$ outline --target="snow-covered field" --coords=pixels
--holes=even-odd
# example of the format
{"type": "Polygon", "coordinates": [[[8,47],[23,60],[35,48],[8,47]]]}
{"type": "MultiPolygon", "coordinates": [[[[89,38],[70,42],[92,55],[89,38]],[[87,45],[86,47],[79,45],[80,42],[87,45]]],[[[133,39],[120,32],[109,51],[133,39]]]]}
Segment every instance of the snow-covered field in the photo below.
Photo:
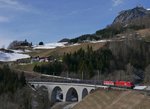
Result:
{"type": "Polygon", "coordinates": [[[30,56],[29,55],[16,53],[15,52],[13,53],[7,53],[0,51],[0,61],[4,62],[15,61],[19,59],[30,58],[30,56]]]}
{"type": "MultiPolygon", "coordinates": [[[[61,43],[49,43],[42,45],[37,45],[33,46],[33,49],[53,49],[57,47],[61,47],[74,46],[81,45],[78,43],[73,44],[67,45],[66,46],[67,42],[63,42],[61,43]]],[[[110,40],[100,40],[98,41],[90,41],[90,43],[96,43],[105,42],[112,41],[110,40]]]]}
{"type": "Polygon", "coordinates": [[[49,43],[42,45],[36,45],[32,48],[37,49],[53,49],[57,47],[65,47],[66,42],[62,42],[64,43],[49,43]]]}

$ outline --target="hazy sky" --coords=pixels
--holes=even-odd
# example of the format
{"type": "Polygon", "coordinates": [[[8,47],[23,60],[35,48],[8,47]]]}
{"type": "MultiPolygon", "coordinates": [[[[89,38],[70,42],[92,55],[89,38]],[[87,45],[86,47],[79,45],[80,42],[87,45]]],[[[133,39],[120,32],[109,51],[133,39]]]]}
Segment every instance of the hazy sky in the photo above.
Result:
{"type": "Polygon", "coordinates": [[[138,5],[142,5],[146,8],[150,8],[150,0],[0,0],[0,47],[4,45],[8,45],[8,43],[14,40],[23,40],[27,39],[29,41],[34,43],[38,43],[39,41],[48,42],[55,42],[65,37],[67,38],[71,38],[79,36],[83,34],[93,33],[97,30],[103,28],[107,25],[110,24],[121,10],[129,9],[134,7],[138,5]]]}

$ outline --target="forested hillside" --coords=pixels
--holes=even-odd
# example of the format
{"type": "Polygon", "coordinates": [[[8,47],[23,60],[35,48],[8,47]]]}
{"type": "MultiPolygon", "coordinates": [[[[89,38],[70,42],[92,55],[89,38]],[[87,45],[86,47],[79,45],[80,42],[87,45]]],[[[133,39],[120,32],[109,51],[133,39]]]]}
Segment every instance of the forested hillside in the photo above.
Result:
{"type": "Polygon", "coordinates": [[[67,72],[73,74],[74,74],[80,78],[81,78],[82,72],[84,75],[84,79],[89,79],[95,75],[97,71],[101,72],[103,73],[104,71],[109,69],[110,60],[112,59],[112,54],[110,50],[106,48],[97,50],[98,51],[93,51],[92,47],[87,46],[87,51],[83,50],[82,48],[78,50],[79,51],[72,53],[74,54],[68,53],[63,55],[63,62],[60,62],[56,61],[52,63],[46,64],[44,64],[40,66],[36,65],[33,70],[37,72],[40,72],[53,75],[53,74],[58,75],[59,75],[63,72],[67,72]]]}
{"type": "Polygon", "coordinates": [[[0,68],[0,94],[6,93],[9,92],[13,93],[18,89],[20,89],[26,85],[26,82],[25,77],[23,72],[22,71],[21,75],[19,75],[13,71],[10,70],[8,66],[4,66],[3,68],[0,68]]]}
{"type": "Polygon", "coordinates": [[[0,68],[0,109],[48,109],[51,104],[50,103],[48,99],[48,92],[42,88],[38,89],[39,90],[34,91],[27,85],[25,77],[23,71],[21,74],[15,71],[13,71],[7,66],[3,66],[5,67],[0,68]],[[34,104],[35,102],[36,104],[36,105],[34,104]]]}

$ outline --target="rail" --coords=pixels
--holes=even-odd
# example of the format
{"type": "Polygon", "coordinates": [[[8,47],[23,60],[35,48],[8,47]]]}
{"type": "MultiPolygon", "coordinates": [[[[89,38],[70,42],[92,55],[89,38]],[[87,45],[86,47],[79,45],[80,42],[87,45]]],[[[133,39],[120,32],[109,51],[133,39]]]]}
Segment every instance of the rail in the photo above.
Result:
{"type": "Polygon", "coordinates": [[[27,79],[27,82],[52,82],[65,83],[71,83],[84,84],[98,85],[102,85],[102,81],[90,80],[55,80],[51,79],[53,80],[47,79],[27,79]]]}

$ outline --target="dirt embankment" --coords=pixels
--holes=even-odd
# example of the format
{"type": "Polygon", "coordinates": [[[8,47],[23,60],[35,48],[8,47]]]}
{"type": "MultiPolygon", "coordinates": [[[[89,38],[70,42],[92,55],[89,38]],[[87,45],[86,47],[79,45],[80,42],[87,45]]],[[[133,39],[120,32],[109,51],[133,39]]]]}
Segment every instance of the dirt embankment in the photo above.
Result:
{"type": "Polygon", "coordinates": [[[104,90],[100,90],[96,91],[97,92],[91,94],[84,99],[76,105],[75,105],[73,109],[149,109],[150,105],[150,96],[144,94],[139,92],[131,91],[120,91],[112,90],[108,91],[104,90]]]}

